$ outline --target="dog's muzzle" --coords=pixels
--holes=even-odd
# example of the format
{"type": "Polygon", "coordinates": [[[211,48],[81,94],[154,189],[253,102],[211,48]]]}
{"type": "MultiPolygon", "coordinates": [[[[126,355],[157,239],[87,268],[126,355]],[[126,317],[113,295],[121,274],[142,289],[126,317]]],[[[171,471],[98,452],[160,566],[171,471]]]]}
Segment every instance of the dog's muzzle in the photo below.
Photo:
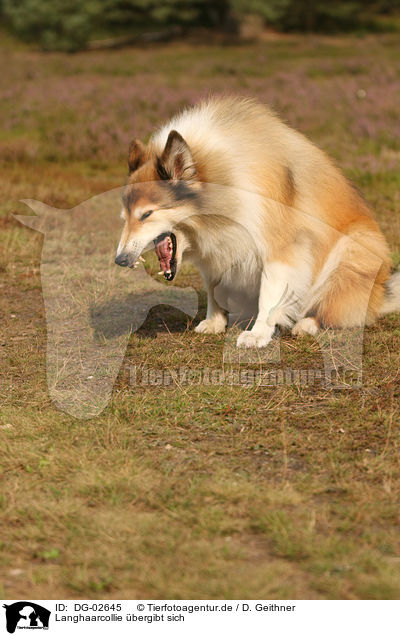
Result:
{"type": "Polygon", "coordinates": [[[129,249],[123,249],[116,257],[114,263],[122,267],[126,267],[133,268],[138,261],[140,256],[146,245],[143,243],[136,242],[129,245],[129,249]]]}

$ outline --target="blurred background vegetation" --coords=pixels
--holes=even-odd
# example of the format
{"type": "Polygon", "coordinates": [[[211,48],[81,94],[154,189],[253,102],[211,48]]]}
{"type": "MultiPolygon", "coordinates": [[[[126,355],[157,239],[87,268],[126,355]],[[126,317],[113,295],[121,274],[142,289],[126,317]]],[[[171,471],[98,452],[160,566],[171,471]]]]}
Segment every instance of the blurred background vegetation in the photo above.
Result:
{"type": "Polygon", "coordinates": [[[93,40],[97,42],[93,48],[100,47],[103,40],[109,39],[108,45],[104,40],[104,46],[116,46],[130,38],[141,38],[146,33],[149,40],[181,36],[195,28],[210,29],[235,36],[240,35],[251,36],[255,29],[270,29],[278,31],[335,33],[339,32],[400,31],[400,0],[337,0],[330,2],[323,0],[162,0],[84,0],[0,0],[0,20],[3,26],[22,39],[33,42],[45,50],[60,50],[73,52],[89,47],[93,40]],[[251,29],[242,27],[250,23],[251,29]]]}

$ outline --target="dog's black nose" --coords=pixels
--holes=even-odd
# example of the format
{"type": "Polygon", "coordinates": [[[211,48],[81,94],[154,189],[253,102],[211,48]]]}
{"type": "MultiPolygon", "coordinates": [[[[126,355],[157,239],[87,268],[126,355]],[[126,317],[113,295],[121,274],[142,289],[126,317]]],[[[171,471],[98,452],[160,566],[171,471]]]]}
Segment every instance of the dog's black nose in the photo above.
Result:
{"type": "Polygon", "coordinates": [[[116,257],[115,260],[115,264],[124,267],[128,266],[129,262],[128,256],[126,254],[122,253],[116,257]]]}

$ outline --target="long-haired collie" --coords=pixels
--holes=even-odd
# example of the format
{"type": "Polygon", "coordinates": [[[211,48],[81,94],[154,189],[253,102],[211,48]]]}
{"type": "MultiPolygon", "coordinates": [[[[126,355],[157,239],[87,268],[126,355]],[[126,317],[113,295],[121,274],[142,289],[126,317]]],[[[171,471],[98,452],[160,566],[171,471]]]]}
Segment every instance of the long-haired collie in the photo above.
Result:
{"type": "Polygon", "coordinates": [[[230,312],[254,314],[252,329],[243,331],[237,341],[239,346],[262,347],[268,344],[277,325],[290,326],[294,334],[315,333],[321,328],[359,326],[372,323],[379,315],[400,309],[400,273],[390,274],[391,264],[388,246],[367,204],[328,157],[301,134],[284,123],[267,107],[251,99],[231,98],[214,98],[184,111],[158,130],[146,146],[134,139],[129,148],[129,180],[124,193],[122,214],[125,222],[116,257],[117,265],[133,267],[145,247],[154,242],[162,272],[168,281],[174,280],[183,260],[187,259],[199,268],[207,291],[208,305],[206,318],[194,329],[199,333],[218,333],[225,330],[230,312]]]}

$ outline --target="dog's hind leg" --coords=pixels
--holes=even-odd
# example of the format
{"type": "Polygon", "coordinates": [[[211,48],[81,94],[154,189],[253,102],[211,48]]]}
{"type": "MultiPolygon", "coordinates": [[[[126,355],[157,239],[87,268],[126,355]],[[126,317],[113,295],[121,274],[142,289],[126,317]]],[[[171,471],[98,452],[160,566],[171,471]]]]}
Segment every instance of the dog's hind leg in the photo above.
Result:
{"type": "Polygon", "coordinates": [[[379,234],[354,234],[340,238],[334,250],[339,258],[332,258],[323,269],[311,292],[305,316],[314,318],[321,325],[325,327],[359,327],[373,323],[380,313],[384,298],[385,283],[389,275],[390,262],[382,239],[379,234]]]}
{"type": "Polygon", "coordinates": [[[301,319],[293,326],[292,330],[292,334],[301,336],[307,334],[312,335],[316,335],[320,328],[317,318],[309,316],[301,319]]]}

